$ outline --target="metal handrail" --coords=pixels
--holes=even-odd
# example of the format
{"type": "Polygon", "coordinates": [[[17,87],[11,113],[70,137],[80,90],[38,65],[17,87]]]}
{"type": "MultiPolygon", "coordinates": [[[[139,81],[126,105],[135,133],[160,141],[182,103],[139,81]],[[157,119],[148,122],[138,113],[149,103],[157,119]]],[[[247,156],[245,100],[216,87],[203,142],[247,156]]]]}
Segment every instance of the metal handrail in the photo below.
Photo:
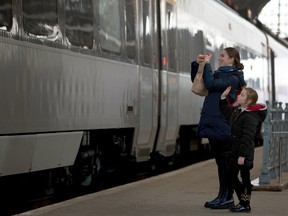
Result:
{"type": "Polygon", "coordinates": [[[282,108],[282,102],[277,102],[273,103],[273,106],[270,106],[268,102],[266,102],[268,111],[266,118],[264,122],[263,145],[263,157],[261,173],[259,180],[259,184],[269,184],[271,181],[271,179],[278,177],[278,182],[281,183],[282,179],[282,173],[288,171],[288,135],[288,103],[285,104],[285,109],[282,108]],[[285,164],[284,169],[282,168],[285,164]]]}

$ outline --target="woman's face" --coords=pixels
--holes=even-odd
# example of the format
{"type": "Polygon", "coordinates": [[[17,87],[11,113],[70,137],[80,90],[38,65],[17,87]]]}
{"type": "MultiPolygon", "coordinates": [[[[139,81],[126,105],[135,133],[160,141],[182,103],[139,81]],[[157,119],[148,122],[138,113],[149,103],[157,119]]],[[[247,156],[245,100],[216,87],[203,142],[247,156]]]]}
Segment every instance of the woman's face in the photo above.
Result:
{"type": "Polygon", "coordinates": [[[219,67],[226,66],[232,66],[234,62],[234,58],[230,58],[225,50],[222,50],[220,54],[220,56],[218,60],[219,62],[219,67]]]}

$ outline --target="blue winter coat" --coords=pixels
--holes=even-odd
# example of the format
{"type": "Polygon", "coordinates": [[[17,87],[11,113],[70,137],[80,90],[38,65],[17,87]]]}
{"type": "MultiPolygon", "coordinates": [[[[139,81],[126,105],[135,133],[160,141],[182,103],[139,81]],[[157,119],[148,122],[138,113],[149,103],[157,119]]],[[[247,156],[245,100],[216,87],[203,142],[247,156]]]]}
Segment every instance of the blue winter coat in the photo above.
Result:
{"type": "MultiPolygon", "coordinates": [[[[225,119],[220,110],[219,105],[220,99],[223,92],[228,86],[232,87],[228,97],[231,103],[235,102],[237,95],[237,90],[242,86],[246,85],[244,78],[243,71],[237,70],[235,66],[228,66],[220,67],[213,73],[210,63],[206,63],[204,69],[203,78],[205,87],[209,90],[208,94],[205,98],[202,109],[199,123],[197,132],[198,136],[206,138],[225,141],[230,139],[230,126],[229,121],[225,119]]],[[[191,64],[191,79],[193,83],[199,65],[195,60],[191,64]]]]}

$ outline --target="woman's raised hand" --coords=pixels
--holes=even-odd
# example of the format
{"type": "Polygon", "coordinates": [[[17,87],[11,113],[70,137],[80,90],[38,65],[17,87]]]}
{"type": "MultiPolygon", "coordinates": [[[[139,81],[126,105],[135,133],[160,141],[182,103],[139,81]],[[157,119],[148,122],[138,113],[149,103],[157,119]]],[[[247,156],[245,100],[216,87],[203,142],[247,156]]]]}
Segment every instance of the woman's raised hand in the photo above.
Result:
{"type": "Polygon", "coordinates": [[[231,86],[228,86],[224,92],[222,93],[221,97],[223,97],[223,98],[227,96],[229,93],[231,89],[231,86]]]}
{"type": "Polygon", "coordinates": [[[197,57],[196,61],[198,64],[205,61],[205,55],[201,54],[200,53],[197,57]]]}
{"type": "Polygon", "coordinates": [[[212,56],[212,54],[208,53],[206,54],[200,54],[197,56],[197,60],[196,58],[197,63],[205,62],[209,62],[212,56]]]}

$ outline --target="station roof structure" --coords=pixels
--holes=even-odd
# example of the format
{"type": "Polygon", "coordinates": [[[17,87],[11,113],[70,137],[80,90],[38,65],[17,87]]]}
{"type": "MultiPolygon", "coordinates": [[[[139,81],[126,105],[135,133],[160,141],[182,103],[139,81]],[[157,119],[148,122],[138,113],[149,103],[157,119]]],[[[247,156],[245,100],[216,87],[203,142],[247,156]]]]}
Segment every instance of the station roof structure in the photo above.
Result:
{"type": "Polygon", "coordinates": [[[252,20],[257,17],[263,8],[270,0],[256,0],[258,1],[252,0],[220,0],[224,3],[236,11],[243,17],[247,19],[252,20]]]}
{"type": "Polygon", "coordinates": [[[271,28],[268,28],[265,24],[261,23],[258,17],[262,10],[271,0],[225,0],[221,0],[223,3],[230,7],[234,10],[239,13],[239,15],[248,20],[262,30],[269,34],[277,40],[288,48],[288,37],[280,37],[277,33],[273,32],[272,32],[271,28]]]}

